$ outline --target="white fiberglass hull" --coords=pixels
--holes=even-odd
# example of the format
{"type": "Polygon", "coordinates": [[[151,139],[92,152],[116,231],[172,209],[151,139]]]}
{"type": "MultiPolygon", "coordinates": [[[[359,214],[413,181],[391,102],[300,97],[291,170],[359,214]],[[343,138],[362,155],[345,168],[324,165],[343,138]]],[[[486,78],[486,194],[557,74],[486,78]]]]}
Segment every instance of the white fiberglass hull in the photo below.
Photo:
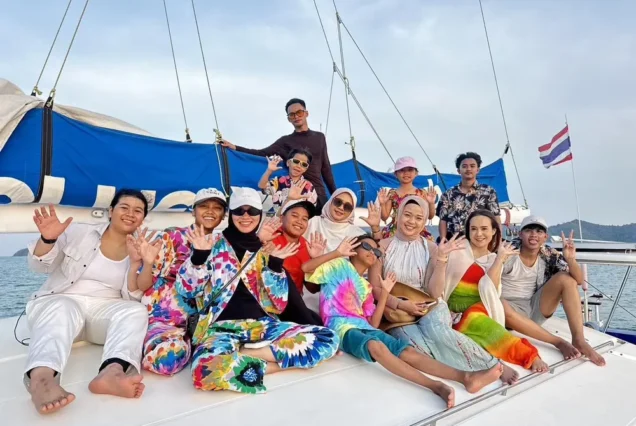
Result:
{"type": "MultiPolygon", "coordinates": [[[[0,319],[0,416],[3,426],[37,426],[166,425],[201,424],[278,426],[282,424],[325,425],[401,425],[432,424],[421,420],[443,413],[444,407],[441,399],[424,389],[391,375],[378,365],[361,362],[347,355],[338,356],[309,371],[288,371],[266,376],[267,394],[247,395],[230,392],[204,392],[193,389],[188,368],[171,379],[144,372],[145,392],[139,401],[89,393],[87,386],[97,371],[102,347],[81,342],[74,345],[66,371],[62,375],[62,385],[77,396],[76,401],[60,412],[47,416],[37,415],[21,381],[27,348],[14,341],[13,332],[16,318],[0,319]]],[[[546,373],[507,390],[506,395],[497,394],[438,421],[437,425],[465,424],[470,425],[557,425],[598,426],[629,425],[636,416],[636,407],[633,403],[633,380],[636,375],[636,346],[624,344],[612,337],[586,328],[586,335],[593,346],[607,344],[602,350],[608,365],[601,369],[586,361],[576,360],[557,368],[553,374],[546,373]]],[[[455,388],[457,404],[461,404],[502,386],[498,381],[476,394],[470,395],[458,383],[446,382],[455,388]]],[[[570,338],[566,321],[554,318],[547,322],[546,329],[566,339],[570,338]]],[[[543,359],[552,366],[563,359],[556,350],[543,344],[537,344],[543,359]]],[[[19,339],[28,336],[24,317],[17,330],[19,339]]],[[[523,376],[529,373],[516,367],[523,376]]]]}

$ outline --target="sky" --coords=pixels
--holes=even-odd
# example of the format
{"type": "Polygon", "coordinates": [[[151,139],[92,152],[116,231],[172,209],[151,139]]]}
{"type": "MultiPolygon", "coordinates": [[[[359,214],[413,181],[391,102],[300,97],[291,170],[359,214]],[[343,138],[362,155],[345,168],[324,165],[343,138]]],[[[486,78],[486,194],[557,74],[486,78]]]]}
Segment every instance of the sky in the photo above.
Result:
{"type": "MultiPolygon", "coordinates": [[[[525,194],[532,211],[545,217],[551,223],[561,223],[577,217],[570,164],[545,170],[536,151],[564,126],[566,113],[569,122],[582,219],[603,224],[634,223],[636,199],[625,194],[626,183],[632,179],[633,159],[636,149],[636,29],[632,19],[636,14],[636,3],[628,0],[482,0],[511,144],[525,194]]],[[[454,157],[468,149],[480,153],[486,164],[501,158],[506,142],[478,0],[337,0],[342,19],[434,163],[444,172],[454,172],[454,157]]],[[[310,127],[325,131],[332,74],[332,64],[312,0],[245,0],[241,2],[209,2],[195,1],[219,126],[225,138],[242,146],[263,147],[292,130],[284,115],[284,104],[291,96],[307,100],[310,127]]],[[[56,103],[81,107],[120,118],[163,138],[184,140],[184,126],[162,1],[156,0],[90,2],[57,88],[56,103]]],[[[8,2],[0,16],[0,77],[8,79],[30,94],[67,4],[66,0],[39,0],[35,2],[8,2]]],[[[190,1],[166,0],[188,124],[195,142],[205,143],[213,140],[214,121],[190,1]]],[[[351,87],[394,158],[414,155],[424,175],[433,172],[430,163],[400,119],[343,28],[345,67],[351,87]]],[[[330,157],[335,163],[351,157],[343,84],[335,77],[327,136],[330,157]]],[[[392,163],[354,103],[350,101],[352,132],[356,139],[358,160],[377,170],[387,171],[392,163]]],[[[73,3],[39,86],[46,96],[54,82],[84,2],[73,3]]],[[[332,0],[317,0],[334,56],[340,66],[336,19],[332,0]]],[[[524,204],[511,156],[504,157],[511,201],[524,204]]],[[[0,255],[10,255],[34,235],[0,235],[0,255]]]]}

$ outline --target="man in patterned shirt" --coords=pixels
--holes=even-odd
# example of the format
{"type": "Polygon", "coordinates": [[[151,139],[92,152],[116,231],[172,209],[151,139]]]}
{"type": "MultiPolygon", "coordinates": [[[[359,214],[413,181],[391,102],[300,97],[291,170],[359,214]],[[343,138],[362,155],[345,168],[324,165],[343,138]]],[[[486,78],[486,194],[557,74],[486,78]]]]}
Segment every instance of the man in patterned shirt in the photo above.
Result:
{"type": "Polygon", "coordinates": [[[448,190],[441,196],[437,207],[437,215],[440,219],[439,226],[440,240],[445,238],[449,239],[455,234],[463,235],[465,231],[465,223],[469,215],[475,210],[484,209],[492,212],[500,225],[500,210],[496,190],[489,185],[477,183],[477,178],[482,162],[481,158],[477,153],[468,152],[459,155],[456,159],[456,167],[461,177],[461,183],[448,190]]]}
{"type": "Polygon", "coordinates": [[[535,339],[554,345],[561,351],[566,359],[580,357],[581,353],[597,365],[604,365],[605,361],[585,340],[578,284],[584,283],[584,275],[576,259],[576,251],[573,239],[573,232],[568,239],[562,234],[563,249],[561,253],[545,244],[548,237],[548,225],[542,217],[530,216],[523,220],[519,237],[512,242],[519,251],[519,255],[511,257],[503,267],[501,280],[502,290],[501,298],[504,302],[504,308],[506,315],[506,326],[535,339]],[[552,316],[562,302],[572,336],[572,345],[543,329],[539,326],[552,316]]]}

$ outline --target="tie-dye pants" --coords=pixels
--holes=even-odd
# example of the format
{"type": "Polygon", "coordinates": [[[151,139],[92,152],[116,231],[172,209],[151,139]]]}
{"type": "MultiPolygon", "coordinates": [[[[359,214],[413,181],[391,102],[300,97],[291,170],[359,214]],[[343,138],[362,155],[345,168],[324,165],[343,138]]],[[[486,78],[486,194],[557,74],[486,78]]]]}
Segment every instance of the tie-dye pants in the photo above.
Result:
{"type": "Polygon", "coordinates": [[[159,322],[153,322],[149,324],[147,333],[144,342],[142,364],[142,368],[160,375],[171,376],[179,372],[186,366],[190,359],[191,348],[189,339],[185,337],[186,332],[185,328],[159,322]]]}
{"type": "Polygon", "coordinates": [[[249,356],[239,352],[241,345],[266,341],[279,367],[283,369],[297,368],[306,369],[312,368],[335,355],[339,345],[339,339],[333,331],[325,327],[300,325],[289,322],[281,322],[269,317],[257,319],[221,321],[214,324],[209,328],[206,335],[193,352],[192,373],[195,388],[206,390],[231,390],[244,393],[262,393],[266,391],[263,381],[267,368],[267,362],[262,359],[249,356]]]}

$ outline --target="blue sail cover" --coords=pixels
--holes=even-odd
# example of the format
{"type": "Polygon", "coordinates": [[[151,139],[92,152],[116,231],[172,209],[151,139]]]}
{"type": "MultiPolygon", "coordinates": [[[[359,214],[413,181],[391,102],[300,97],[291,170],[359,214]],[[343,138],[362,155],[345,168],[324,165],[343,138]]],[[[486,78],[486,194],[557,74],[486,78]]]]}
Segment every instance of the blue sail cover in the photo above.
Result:
{"type": "MultiPolygon", "coordinates": [[[[93,207],[96,203],[96,195],[100,186],[119,188],[126,187],[155,192],[155,200],[159,201],[171,194],[182,191],[194,192],[205,187],[227,188],[228,180],[231,186],[255,186],[267,165],[265,158],[223,149],[211,144],[184,143],[98,127],[75,120],[55,112],[49,112],[51,121],[51,147],[43,149],[44,109],[38,108],[30,111],[25,115],[0,153],[0,205],[12,202],[18,186],[26,185],[34,195],[28,202],[35,202],[46,188],[42,188],[44,174],[64,179],[63,194],[58,204],[81,207],[93,207]]],[[[381,187],[398,187],[398,182],[392,174],[377,172],[359,162],[358,164],[366,195],[360,202],[373,200],[381,187]]],[[[503,159],[482,168],[478,179],[496,188],[501,203],[509,201],[503,159]]],[[[332,165],[337,186],[350,188],[360,195],[362,188],[353,159],[332,165]]],[[[429,179],[443,190],[443,186],[436,175],[420,175],[416,180],[417,187],[428,187],[429,179]]],[[[444,183],[449,187],[459,182],[459,175],[443,174],[444,183]]]]}

